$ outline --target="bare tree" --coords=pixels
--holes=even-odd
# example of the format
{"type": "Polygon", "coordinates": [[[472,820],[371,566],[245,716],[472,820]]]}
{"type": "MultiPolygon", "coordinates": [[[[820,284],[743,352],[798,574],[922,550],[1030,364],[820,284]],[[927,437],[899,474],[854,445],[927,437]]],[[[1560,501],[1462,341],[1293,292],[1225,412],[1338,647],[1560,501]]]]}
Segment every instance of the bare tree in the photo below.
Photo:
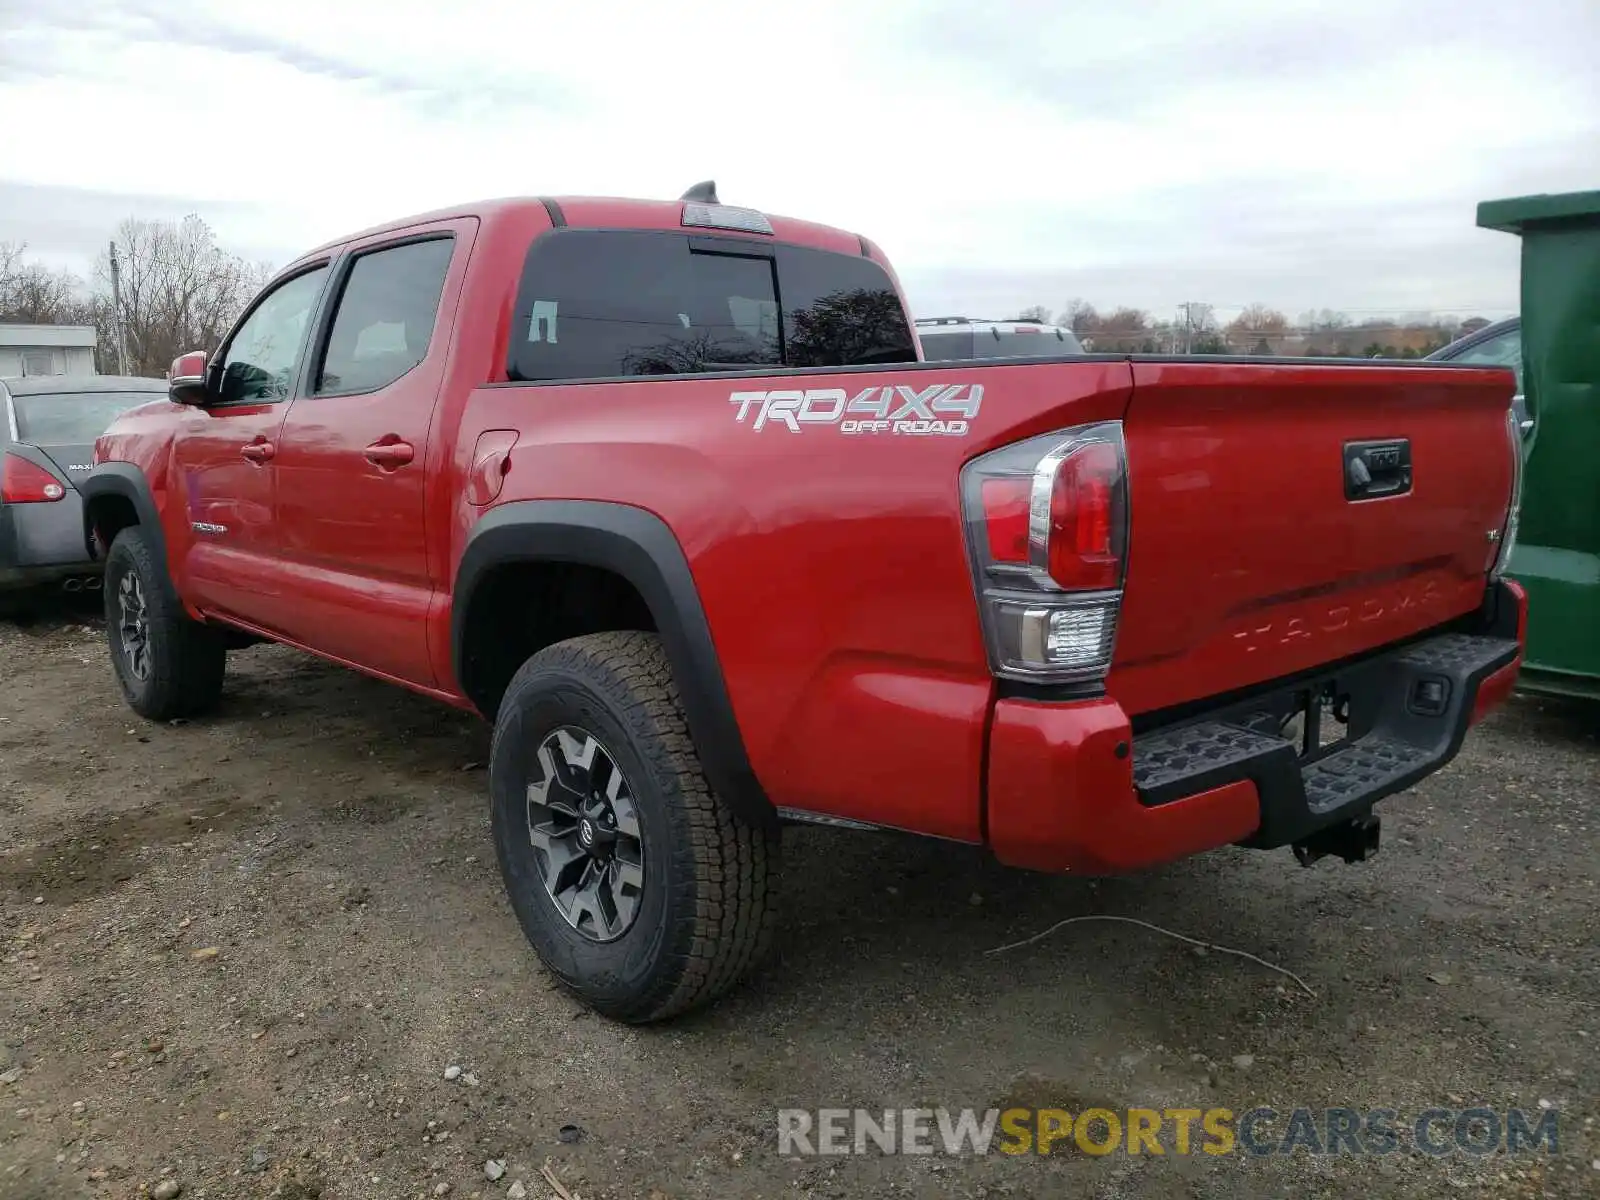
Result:
{"type": "MultiPolygon", "coordinates": [[[[192,214],[178,223],[127,219],[119,226],[115,240],[120,269],[121,314],[131,374],[154,376],[164,374],[173,358],[189,349],[214,349],[267,276],[267,270],[219,247],[211,228],[198,216],[192,214]]],[[[102,287],[102,301],[95,311],[103,345],[112,346],[109,254],[101,254],[96,275],[102,287]]]]}
{"type": "Polygon", "coordinates": [[[1311,332],[1335,332],[1347,329],[1351,326],[1350,318],[1342,312],[1325,308],[1308,311],[1300,315],[1299,323],[1311,332]]]}
{"type": "Polygon", "coordinates": [[[1101,319],[1101,328],[1108,332],[1122,334],[1141,334],[1149,328],[1148,314],[1140,309],[1124,306],[1114,310],[1101,319]]]}
{"type": "Polygon", "coordinates": [[[1100,327],[1100,317],[1094,305],[1080,298],[1070,299],[1057,318],[1058,322],[1068,327],[1078,334],[1092,333],[1100,327]]]}
{"type": "Polygon", "coordinates": [[[1093,332],[1095,350],[1103,352],[1115,352],[1138,353],[1154,347],[1154,337],[1147,312],[1123,305],[1102,316],[1097,316],[1093,332]]]}
{"type": "Polygon", "coordinates": [[[57,324],[76,323],[84,318],[85,305],[80,295],[82,283],[69,272],[52,270],[37,262],[30,262],[26,256],[26,245],[22,243],[0,243],[0,322],[27,324],[57,324]]]}
{"type": "Polygon", "coordinates": [[[1286,315],[1279,311],[1257,303],[1246,306],[1228,327],[1231,332],[1247,333],[1263,336],[1281,336],[1287,331],[1289,323],[1286,315]]]}
{"type": "Polygon", "coordinates": [[[1288,316],[1257,302],[1245,307],[1236,318],[1227,325],[1225,331],[1227,345],[1230,349],[1241,350],[1253,355],[1271,355],[1281,346],[1289,328],[1288,316]]]}
{"type": "Polygon", "coordinates": [[[1194,335],[1214,333],[1219,329],[1213,304],[1203,302],[1190,302],[1183,305],[1187,329],[1194,335]]]}

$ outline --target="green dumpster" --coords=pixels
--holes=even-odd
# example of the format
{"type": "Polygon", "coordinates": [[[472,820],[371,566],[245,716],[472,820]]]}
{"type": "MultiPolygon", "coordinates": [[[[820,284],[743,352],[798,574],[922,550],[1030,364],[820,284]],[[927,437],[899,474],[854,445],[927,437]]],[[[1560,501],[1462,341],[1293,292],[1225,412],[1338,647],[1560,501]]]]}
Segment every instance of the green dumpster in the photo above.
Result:
{"type": "Polygon", "coordinates": [[[1482,202],[1477,209],[1477,225],[1521,236],[1521,315],[1526,401],[1535,423],[1526,447],[1520,531],[1507,570],[1527,589],[1529,601],[1528,647],[1521,685],[1531,691],[1600,696],[1600,192],[1545,194],[1482,202]]]}

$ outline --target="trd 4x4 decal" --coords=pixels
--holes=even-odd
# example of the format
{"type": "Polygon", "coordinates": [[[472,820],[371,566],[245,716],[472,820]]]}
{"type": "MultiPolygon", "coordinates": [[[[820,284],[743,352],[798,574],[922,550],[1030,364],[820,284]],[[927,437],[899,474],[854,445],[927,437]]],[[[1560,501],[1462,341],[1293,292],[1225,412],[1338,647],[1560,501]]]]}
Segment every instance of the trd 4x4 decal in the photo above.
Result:
{"type": "Polygon", "coordinates": [[[845,435],[965,436],[981,408],[983,387],[976,384],[939,384],[921,389],[905,385],[874,385],[852,397],[839,388],[733,392],[729,402],[738,406],[736,420],[758,431],[773,423],[797,434],[807,425],[834,426],[845,435]]]}

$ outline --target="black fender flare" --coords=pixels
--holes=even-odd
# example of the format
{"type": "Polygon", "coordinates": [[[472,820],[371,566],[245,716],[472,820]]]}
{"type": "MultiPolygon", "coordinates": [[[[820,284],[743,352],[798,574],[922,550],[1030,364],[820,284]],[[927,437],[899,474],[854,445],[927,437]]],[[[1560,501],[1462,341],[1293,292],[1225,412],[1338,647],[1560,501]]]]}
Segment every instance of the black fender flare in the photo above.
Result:
{"type": "MultiPolygon", "coordinates": [[[[452,596],[452,663],[459,687],[477,704],[470,680],[464,677],[467,623],[474,589],[491,569],[510,562],[546,561],[579,564],[613,572],[634,585],[651,613],[675,679],[691,735],[707,777],[715,792],[748,820],[771,820],[775,812],[751,765],[733,709],[709,625],[684,551],[665,521],[644,509],[615,502],[575,500],[513,501],[492,509],[473,527],[458,566],[452,596]]],[[[494,712],[481,714],[492,722],[494,712]]]]}
{"type": "Polygon", "coordinates": [[[114,495],[129,501],[137,514],[140,527],[150,539],[160,560],[170,574],[170,565],[167,560],[164,532],[151,487],[141,468],[130,462],[114,461],[97,465],[77,486],[83,500],[85,542],[93,554],[93,514],[96,499],[114,495]]]}

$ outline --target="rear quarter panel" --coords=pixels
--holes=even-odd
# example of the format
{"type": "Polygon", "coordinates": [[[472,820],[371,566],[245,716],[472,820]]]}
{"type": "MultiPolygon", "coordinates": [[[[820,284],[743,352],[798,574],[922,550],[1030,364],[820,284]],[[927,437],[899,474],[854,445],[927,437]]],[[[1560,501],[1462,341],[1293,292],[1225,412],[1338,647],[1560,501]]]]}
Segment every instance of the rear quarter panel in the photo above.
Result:
{"type": "MultiPolygon", "coordinates": [[[[997,444],[1067,424],[1119,417],[1128,399],[1128,364],[1094,361],[1069,365],[916,367],[860,373],[479,388],[469,399],[453,470],[464,477],[478,429],[521,430],[499,503],[534,498],[603,500],[642,507],[663,519],[679,538],[697,584],[751,763],[775,804],[972,841],[981,840],[979,796],[985,725],[993,683],[987,668],[957,502],[957,476],[965,459],[997,444]],[[852,398],[870,385],[932,386],[977,383],[983,387],[982,409],[965,436],[844,435],[837,424],[754,427],[753,410],[741,422],[733,394],[779,388],[839,389],[852,398]]],[[[465,486],[455,487],[454,563],[482,510],[464,503],[465,486]]]]}

